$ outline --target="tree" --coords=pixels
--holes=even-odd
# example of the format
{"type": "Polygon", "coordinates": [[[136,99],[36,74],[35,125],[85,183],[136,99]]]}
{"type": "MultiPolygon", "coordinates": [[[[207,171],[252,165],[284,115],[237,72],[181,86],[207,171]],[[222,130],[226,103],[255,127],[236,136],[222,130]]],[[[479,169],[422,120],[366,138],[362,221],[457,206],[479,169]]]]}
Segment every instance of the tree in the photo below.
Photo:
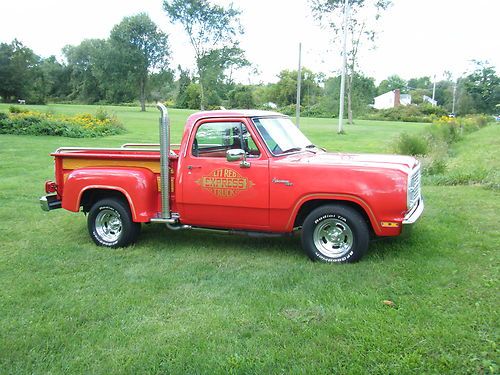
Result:
{"type": "Polygon", "coordinates": [[[492,114],[499,110],[495,107],[500,103],[500,77],[496,75],[495,69],[485,61],[474,61],[475,67],[473,72],[464,78],[463,83],[465,91],[469,94],[473,102],[475,112],[492,114]]]}
{"type": "Polygon", "coordinates": [[[125,17],[121,22],[112,29],[109,42],[112,49],[120,59],[112,62],[119,70],[123,77],[134,83],[138,89],[141,106],[141,111],[145,111],[146,93],[149,73],[155,70],[160,70],[166,67],[169,54],[168,49],[168,36],[160,30],[145,12],[137,15],[129,17],[125,17]]]}
{"type": "Polygon", "coordinates": [[[238,85],[234,89],[230,91],[228,95],[229,99],[229,106],[232,108],[238,108],[249,109],[255,107],[255,102],[253,96],[252,90],[250,86],[238,85]]]}
{"type": "Polygon", "coordinates": [[[358,73],[355,73],[352,79],[352,92],[353,92],[351,100],[352,104],[352,109],[359,113],[366,113],[369,108],[369,106],[373,101],[377,91],[374,81],[374,78],[368,77],[358,73]]]}
{"type": "MultiPolygon", "coordinates": [[[[373,45],[375,41],[376,32],[375,23],[380,18],[382,11],[386,10],[392,3],[390,0],[348,0],[349,6],[349,20],[347,25],[349,37],[347,51],[347,87],[348,123],[353,124],[352,102],[353,92],[353,81],[358,69],[358,56],[360,51],[366,44],[373,45]]],[[[329,27],[333,32],[337,41],[341,40],[340,35],[343,29],[338,25],[342,25],[343,14],[344,10],[344,0],[310,0],[312,8],[313,16],[319,21],[321,25],[329,27]]]]}
{"type": "Polygon", "coordinates": [[[32,100],[36,95],[34,88],[35,80],[37,76],[36,72],[41,60],[30,48],[26,47],[15,38],[10,44],[4,43],[0,43],[0,96],[7,102],[19,99],[32,100]]]}
{"type": "Polygon", "coordinates": [[[188,108],[187,101],[187,87],[191,84],[192,80],[188,70],[183,70],[181,66],[178,64],[179,78],[176,83],[177,87],[177,93],[175,102],[177,108],[188,108]]]}
{"type": "Polygon", "coordinates": [[[403,79],[397,75],[391,75],[386,79],[380,82],[380,83],[377,90],[379,96],[387,92],[392,91],[396,89],[399,89],[402,93],[406,93],[407,89],[407,82],[403,79]]]}
{"type": "MultiPolygon", "coordinates": [[[[296,71],[283,70],[278,74],[279,81],[271,87],[271,100],[281,106],[293,105],[296,101],[297,89],[297,82],[298,72],[296,71]]],[[[306,103],[309,105],[314,104],[321,94],[321,88],[319,84],[320,77],[307,68],[303,68],[301,72],[301,83],[302,87],[301,92],[301,103],[306,103]]]]}
{"type": "Polygon", "coordinates": [[[425,77],[413,78],[409,79],[407,83],[408,89],[413,90],[419,89],[423,89],[426,90],[431,88],[432,84],[431,80],[429,76],[423,76],[425,77]]]}
{"type": "Polygon", "coordinates": [[[149,81],[150,90],[149,91],[150,95],[150,99],[155,100],[153,101],[167,100],[171,102],[175,101],[176,90],[176,86],[174,80],[174,72],[169,69],[165,69],[158,72],[150,74],[149,81]]]}
{"type": "Polygon", "coordinates": [[[163,7],[172,22],[181,24],[188,35],[195,53],[196,65],[200,79],[199,81],[201,102],[200,107],[204,110],[206,103],[206,80],[207,67],[204,65],[212,52],[225,47],[238,48],[236,37],[243,33],[239,20],[240,11],[235,9],[231,5],[227,8],[217,5],[213,5],[207,0],[164,0],[163,7]]]}
{"type": "Polygon", "coordinates": [[[213,50],[202,57],[200,64],[202,73],[200,79],[201,86],[204,86],[205,103],[209,108],[220,106],[222,100],[227,98],[227,93],[232,90],[235,86],[231,76],[233,70],[251,65],[244,56],[244,52],[239,47],[224,47],[222,48],[213,50]]]}
{"type": "Polygon", "coordinates": [[[200,108],[201,98],[201,90],[200,85],[195,83],[192,83],[187,86],[185,94],[185,107],[191,109],[195,109],[200,108]]]}
{"type": "Polygon", "coordinates": [[[63,49],[63,53],[67,61],[70,77],[70,87],[71,91],[69,95],[68,99],[89,103],[95,103],[105,98],[105,92],[103,88],[103,81],[99,77],[102,71],[103,62],[102,54],[108,50],[105,40],[99,39],[88,39],[83,41],[77,46],[66,45],[63,49]]]}
{"type": "MultiPolygon", "coordinates": [[[[351,99],[352,103],[352,109],[358,113],[363,113],[367,111],[376,94],[376,88],[374,83],[374,79],[357,73],[353,77],[352,83],[353,89],[353,95],[351,99]]],[[[340,76],[327,78],[324,87],[324,95],[320,102],[322,108],[322,112],[338,117],[339,105],[340,81],[341,80],[340,76]]]]}
{"type": "Polygon", "coordinates": [[[40,76],[44,82],[44,96],[49,98],[58,99],[64,99],[70,94],[70,76],[68,68],[57,60],[55,56],[51,56],[42,60],[40,66],[40,76]]]}

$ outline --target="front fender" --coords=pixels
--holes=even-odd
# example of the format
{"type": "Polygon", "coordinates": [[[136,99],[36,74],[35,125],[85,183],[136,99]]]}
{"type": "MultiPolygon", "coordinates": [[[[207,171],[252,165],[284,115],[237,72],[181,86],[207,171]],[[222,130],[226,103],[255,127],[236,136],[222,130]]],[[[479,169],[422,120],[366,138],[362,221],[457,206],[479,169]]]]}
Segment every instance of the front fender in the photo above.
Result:
{"type": "Polygon", "coordinates": [[[75,212],[79,211],[81,204],[81,199],[84,192],[93,189],[105,189],[121,192],[126,198],[129,203],[134,222],[147,222],[156,215],[158,198],[158,188],[157,177],[151,170],[143,168],[97,167],[90,167],[88,168],[82,168],[71,171],[67,176],[62,199],[62,208],[75,212]]]}

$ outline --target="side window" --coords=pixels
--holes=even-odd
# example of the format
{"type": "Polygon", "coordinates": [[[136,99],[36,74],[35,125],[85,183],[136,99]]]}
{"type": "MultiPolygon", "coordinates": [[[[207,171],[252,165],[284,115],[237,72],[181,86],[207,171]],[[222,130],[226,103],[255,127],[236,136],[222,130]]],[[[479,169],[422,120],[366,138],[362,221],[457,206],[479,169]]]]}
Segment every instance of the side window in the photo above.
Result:
{"type": "Polygon", "coordinates": [[[192,147],[192,155],[196,156],[225,158],[227,150],[232,149],[244,149],[249,157],[260,157],[260,152],[247,129],[245,125],[239,122],[212,122],[203,124],[198,127],[192,147]]]}

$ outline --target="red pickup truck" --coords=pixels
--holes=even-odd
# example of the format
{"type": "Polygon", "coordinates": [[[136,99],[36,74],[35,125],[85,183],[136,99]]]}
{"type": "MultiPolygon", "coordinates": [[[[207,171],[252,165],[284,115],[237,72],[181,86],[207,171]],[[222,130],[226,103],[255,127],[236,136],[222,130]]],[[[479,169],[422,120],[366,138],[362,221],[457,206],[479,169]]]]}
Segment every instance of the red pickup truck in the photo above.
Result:
{"type": "Polygon", "coordinates": [[[329,262],[351,262],[359,260],[366,251],[371,237],[400,235],[404,227],[412,224],[421,216],[424,206],[420,190],[420,164],[415,158],[406,156],[329,153],[311,143],[287,117],[278,113],[263,111],[210,111],[193,114],[188,119],[180,145],[171,145],[167,108],[160,104],[160,144],[126,144],[118,148],[60,148],[51,154],[55,160],[55,181],[47,181],[44,188],[48,194],[40,199],[41,207],[47,211],[60,207],[75,212],[82,210],[88,215],[88,230],[95,244],[110,247],[122,247],[135,243],[142,223],[163,223],[173,230],[210,230],[259,236],[289,235],[300,229],[303,248],[311,259],[329,262]]]}

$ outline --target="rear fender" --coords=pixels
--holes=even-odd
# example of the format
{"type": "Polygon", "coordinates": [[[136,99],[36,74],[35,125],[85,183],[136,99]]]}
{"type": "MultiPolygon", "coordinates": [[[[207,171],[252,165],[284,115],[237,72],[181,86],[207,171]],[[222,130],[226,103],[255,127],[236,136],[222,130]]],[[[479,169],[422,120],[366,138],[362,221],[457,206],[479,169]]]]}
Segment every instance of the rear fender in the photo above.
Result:
{"type": "Polygon", "coordinates": [[[78,212],[80,208],[83,193],[91,189],[100,189],[118,191],[126,197],[130,207],[134,222],[147,222],[156,215],[157,211],[158,197],[158,184],[156,175],[150,169],[140,168],[126,168],[90,167],[73,170],[67,176],[64,186],[64,191],[62,199],[62,208],[74,212],[78,212]]]}

